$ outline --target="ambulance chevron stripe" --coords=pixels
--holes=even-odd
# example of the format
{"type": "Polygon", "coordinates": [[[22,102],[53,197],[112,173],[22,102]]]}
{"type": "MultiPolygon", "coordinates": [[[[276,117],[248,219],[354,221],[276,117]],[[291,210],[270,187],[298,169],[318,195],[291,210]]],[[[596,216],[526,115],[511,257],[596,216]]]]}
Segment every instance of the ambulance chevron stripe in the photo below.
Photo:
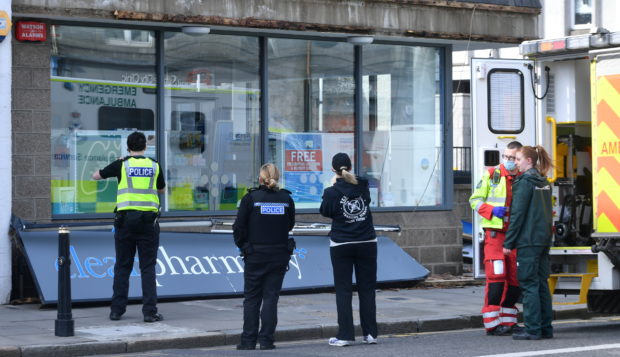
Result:
{"type": "Polygon", "coordinates": [[[615,90],[618,93],[620,93],[620,75],[609,75],[611,76],[606,76],[604,77],[615,90]]]}
{"type": "Polygon", "coordinates": [[[620,75],[597,77],[596,93],[599,101],[596,106],[596,120],[593,124],[594,162],[597,178],[594,182],[595,205],[594,210],[597,232],[620,232],[620,183],[617,176],[620,171],[620,75]]]}
{"type": "Polygon", "coordinates": [[[597,218],[600,218],[604,214],[607,218],[612,227],[602,227],[599,225],[603,222],[599,221],[598,232],[619,232],[620,224],[620,208],[617,207],[609,196],[606,192],[601,192],[597,199],[597,218]]]}
{"type": "Polygon", "coordinates": [[[620,76],[616,75],[612,76],[598,77],[599,81],[597,85],[596,92],[599,96],[598,98],[599,102],[601,101],[605,101],[615,113],[615,117],[616,116],[620,115],[620,93],[614,85],[613,83],[616,79],[620,79],[620,76]]]}
{"type": "Polygon", "coordinates": [[[620,138],[620,124],[619,115],[615,113],[613,109],[609,106],[606,100],[602,100],[598,103],[597,108],[598,124],[599,126],[603,124],[607,125],[616,137],[620,138]]]}
{"type": "MultiPolygon", "coordinates": [[[[600,184],[596,187],[596,191],[595,192],[597,196],[602,192],[606,193],[616,206],[620,207],[620,194],[614,194],[620,192],[620,186],[618,181],[620,178],[615,177],[610,169],[603,167],[598,171],[598,175],[597,180],[604,183],[604,185],[600,184]]],[[[600,212],[594,212],[597,214],[600,212]]]]}

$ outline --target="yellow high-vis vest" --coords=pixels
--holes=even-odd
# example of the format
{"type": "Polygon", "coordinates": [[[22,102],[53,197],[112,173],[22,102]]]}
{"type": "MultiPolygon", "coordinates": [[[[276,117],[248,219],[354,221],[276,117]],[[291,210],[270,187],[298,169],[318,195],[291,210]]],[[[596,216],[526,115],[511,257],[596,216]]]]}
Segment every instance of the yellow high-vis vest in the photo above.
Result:
{"type": "MultiPolygon", "coordinates": [[[[486,170],[482,178],[474,190],[469,200],[470,205],[477,213],[480,206],[485,203],[495,207],[498,206],[506,206],[507,193],[506,176],[501,176],[501,172],[499,166],[493,170],[486,170]]],[[[490,220],[478,215],[481,221],[481,227],[485,228],[502,229],[504,224],[503,218],[499,218],[493,215],[490,220]]]]}
{"type": "Polygon", "coordinates": [[[159,175],[159,165],[154,161],[148,158],[134,158],[132,157],[122,162],[121,177],[121,181],[118,186],[117,197],[117,211],[129,210],[148,211],[159,211],[159,199],[156,187],[156,182],[159,175]]]}

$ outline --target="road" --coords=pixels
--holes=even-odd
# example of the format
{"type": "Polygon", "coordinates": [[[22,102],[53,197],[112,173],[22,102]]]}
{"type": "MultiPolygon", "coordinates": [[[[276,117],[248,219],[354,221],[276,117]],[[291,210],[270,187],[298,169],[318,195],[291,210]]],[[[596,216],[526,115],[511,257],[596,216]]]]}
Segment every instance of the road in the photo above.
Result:
{"type": "Polygon", "coordinates": [[[555,323],[555,338],[550,340],[530,341],[515,341],[508,337],[485,336],[484,331],[480,329],[384,336],[380,336],[379,345],[364,345],[359,341],[353,347],[330,347],[325,340],[313,340],[276,343],[278,349],[270,351],[236,351],[232,345],[213,348],[183,349],[153,351],[144,353],[107,355],[117,357],[164,357],[181,356],[185,357],[206,356],[292,356],[300,357],[311,356],[335,356],[342,357],[363,355],[370,356],[463,357],[469,356],[500,357],[545,356],[573,356],[577,357],[602,356],[620,356],[620,317],[611,318],[607,317],[587,320],[560,321],[555,323]]]}

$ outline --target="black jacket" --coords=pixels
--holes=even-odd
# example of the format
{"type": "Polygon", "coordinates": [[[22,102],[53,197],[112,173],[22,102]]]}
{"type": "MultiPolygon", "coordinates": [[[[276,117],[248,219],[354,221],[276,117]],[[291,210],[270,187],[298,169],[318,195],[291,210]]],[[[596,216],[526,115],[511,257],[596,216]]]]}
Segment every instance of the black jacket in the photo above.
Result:
{"type": "Polygon", "coordinates": [[[551,186],[546,177],[544,177],[535,169],[530,169],[521,175],[513,182],[512,191],[512,201],[510,209],[510,222],[504,243],[504,247],[509,249],[520,248],[530,246],[550,246],[552,237],[552,205],[551,186]]]}
{"type": "Polygon", "coordinates": [[[256,189],[251,189],[241,200],[236,219],[233,225],[233,234],[235,243],[239,248],[243,248],[245,244],[249,244],[258,255],[265,255],[264,260],[268,260],[270,253],[281,252],[287,253],[288,234],[295,224],[295,206],[288,190],[282,189],[276,191],[263,186],[256,189]]]}
{"type": "Polygon", "coordinates": [[[332,241],[338,243],[371,240],[376,238],[370,207],[371,202],[368,182],[365,178],[357,177],[358,181],[357,185],[349,183],[340,178],[336,182],[333,186],[325,189],[323,195],[323,199],[320,208],[321,215],[332,218],[332,223],[330,235],[332,241]]]}

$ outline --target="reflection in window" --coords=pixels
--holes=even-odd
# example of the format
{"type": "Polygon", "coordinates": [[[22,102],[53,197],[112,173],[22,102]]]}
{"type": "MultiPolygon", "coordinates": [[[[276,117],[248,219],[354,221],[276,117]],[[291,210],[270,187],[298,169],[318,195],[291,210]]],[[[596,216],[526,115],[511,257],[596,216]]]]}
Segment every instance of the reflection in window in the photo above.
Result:
{"type": "Polygon", "coordinates": [[[51,29],[52,33],[51,80],[51,103],[52,118],[51,139],[52,149],[51,166],[52,214],[99,213],[108,213],[113,211],[116,201],[116,181],[112,179],[97,181],[91,180],[91,174],[126,153],[126,137],[136,129],[144,132],[150,140],[146,156],[155,157],[155,51],[154,46],[144,43],[138,48],[127,49],[128,41],[152,39],[153,33],[148,31],[53,25],[51,29]],[[118,36],[122,35],[123,43],[106,41],[110,38],[110,30],[118,36]]]}
{"type": "Polygon", "coordinates": [[[331,157],[338,152],[346,152],[353,157],[354,105],[354,87],[353,71],[354,65],[353,46],[347,43],[285,39],[270,39],[268,47],[269,89],[269,159],[282,169],[282,184],[293,193],[297,208],[318,208],[324,187],[328,184],[333,175],[331,171],[331,157]]]}
{"type": "Polygon", "coordinates": [[[361,173],[369,178],[373,205],[381,207],[414,206],[434,206],[442,203],[442,166],[443,156],[441,152],[443,131],[440,113],[440,72],[439,51],[434,48],[384,45],[370,45],[363,48],[363,111],[362,164],[361,173]]]}
{"type": "Polygon", "coordinates": [[[167,211],[190,210],[235,210],[241,197],[247,192],[247,188],[255,185],[258,175],[260,151],[259,128],[259,50],[257,37],[229,36],[222,35],[192,36],[180,33],[167,33],[165,37],[165,67],[166,71],[165,86],[165,143],[167,178],[167,211]]]}
{"type": "Polygon", "coordinates": [[[574,0],[574,25],[588,25],[592,23],[592,0],[574,0]]]}

